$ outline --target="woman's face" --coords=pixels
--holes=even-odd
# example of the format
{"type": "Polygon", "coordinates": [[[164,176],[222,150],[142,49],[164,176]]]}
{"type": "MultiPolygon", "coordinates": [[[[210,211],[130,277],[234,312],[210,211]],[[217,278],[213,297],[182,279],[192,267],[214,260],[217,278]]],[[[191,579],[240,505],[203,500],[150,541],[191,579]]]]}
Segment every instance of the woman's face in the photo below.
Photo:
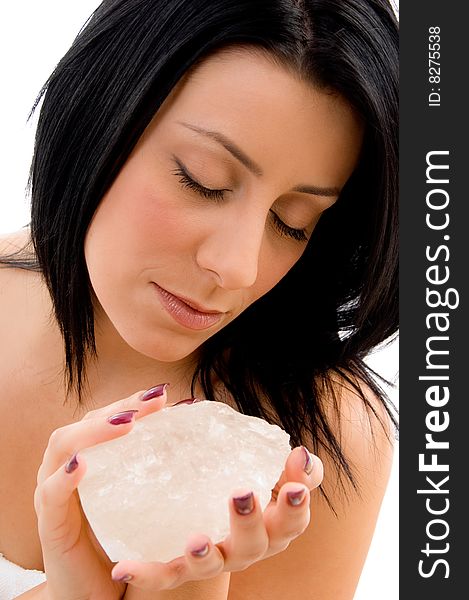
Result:
{"type": "Polygon", "coordinates": [[[357,163],[362,139],[362,125],[345,101],[336,94],[320,91],[289,73],[260,52],[240,50],[220,52],[202,63],[191,75],[184,78],[159,110],[96,211],[86,236],[85,254],[91,281],[101,311],[131,348],[158,361],[176,361],[190,355],[204,342],[277,284],[299,259],[323,211],[333,204],[357,163]]]}

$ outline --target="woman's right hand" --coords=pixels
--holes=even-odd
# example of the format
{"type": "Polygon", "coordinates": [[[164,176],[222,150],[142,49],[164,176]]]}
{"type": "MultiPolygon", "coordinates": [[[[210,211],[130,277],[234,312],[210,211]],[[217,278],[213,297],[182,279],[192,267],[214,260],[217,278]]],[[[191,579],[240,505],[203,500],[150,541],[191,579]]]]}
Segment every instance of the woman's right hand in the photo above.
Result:
{"type": "Polygon", "coordinates": [[[131,430],[136,419],[162,409],[166,402],[166,385],[162,384],[144,392],[138,392],[129,397],[88,413],[78,422],[59,428],[52,433],[38,473],[34,501],[47,581],[44,591],[46,600],[115,600],[123,597],[127,585],[111,580],[111,570],[113,565],[96,539],[81,509],[77,488],[86,471],[86,463],[79,450],[125,435],[131,430]]]}

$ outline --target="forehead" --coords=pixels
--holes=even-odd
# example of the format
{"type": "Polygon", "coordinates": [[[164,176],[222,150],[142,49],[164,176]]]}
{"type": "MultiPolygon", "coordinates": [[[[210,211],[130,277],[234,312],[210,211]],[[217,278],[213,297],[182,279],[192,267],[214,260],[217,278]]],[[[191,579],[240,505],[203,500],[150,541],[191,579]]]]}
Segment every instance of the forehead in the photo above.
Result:
{"type": "Polygon", "coordinates": [[[162,106],[152,125],[160,134],[194,136],[199,134],[186,129],[182,132],[181,121],[198,127],[219,132],[232,140],[263,167],[266,173],[281,173],[294,184],[299,182],[312,183],[316,174],[322,180],[314,182],[320,185],[343,186],[357,163],[362,142],[363,128],[361,121],[346,101],[336,93],[316,87],[302,80],[294,73],[281,65],[265,52],[254,49],[235,48],[221,51],[207,58],[181,80],[162,106]]]}

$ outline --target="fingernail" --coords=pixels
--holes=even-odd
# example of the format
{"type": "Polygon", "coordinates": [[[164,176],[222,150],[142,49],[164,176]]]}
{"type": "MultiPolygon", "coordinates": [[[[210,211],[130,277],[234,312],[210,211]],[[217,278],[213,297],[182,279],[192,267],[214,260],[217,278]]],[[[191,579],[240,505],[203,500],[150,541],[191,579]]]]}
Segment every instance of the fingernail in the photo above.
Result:
{"type": "Polygon", "coordinates": [[[313,468],[313,463],[312,458],[308,450],[303,446],[302,446],[305,456],[305,461],[304,466],[303,468],[307,475],[311,475],[313,468]]]}
{"type": "Polygon", "coordinates": [[[130,423],[133,419],[135,414],[139,412],[138,410],[128,410],[114,415],[108,418],[108,422],[113,425],[117,425],[130,423]]]}
{"type": "Polygon", "coordinates": [[[207,555],[209,551],[209,545],[207,542],[206,544],[198,548],[191,550],[191,554],[194,556],[199,557],[203,557],[207,555]]]}
{"type": "Polygon", "coordinates": [[[305,496],[305,490],[303,487],[301,490],[295,491],[291,491],[287,492],[287,497],[289,502],[292,506],[296,506],[300,504],[303,500],[305,496]]]}
{"type": "Polygon", "coordinates": [[[113,574],[112,578],[114,581],[121,582],[128,582],[132,579],[132,575],[128,574],[124,574],[126,575],[118,576],[114,576],[113,574]]]}
{"type": "Polygon", "coordinates": [[[77,469],[79,465],[76,454],[74,454],[70,459],[65,466],[65,471],[70,474],[71,473],[77,469]]]}
{"type": "Polygon", "coordinates": [[[149,389],[141,396],[140,400],[144,402],[163,395],[166,389],[169,385],[169,383],[163,383],[165,384],[160,384],[149,389]]]}
{"type": "Polygon", "coordinates": [[[242,515],[250,514],[253,510],[254,506],[254,496],[252,491],[250,493],[240,497],[234,497],[233,500],[234,505],[237,512],[242,515]]]}
{"type": "Polygon", "coordinates": [[[192,397],[192,398],[182,400],[176,403],[175,404],[174,406],[182,404],[192,404],[197,401],[196,399],[192,397]]]}

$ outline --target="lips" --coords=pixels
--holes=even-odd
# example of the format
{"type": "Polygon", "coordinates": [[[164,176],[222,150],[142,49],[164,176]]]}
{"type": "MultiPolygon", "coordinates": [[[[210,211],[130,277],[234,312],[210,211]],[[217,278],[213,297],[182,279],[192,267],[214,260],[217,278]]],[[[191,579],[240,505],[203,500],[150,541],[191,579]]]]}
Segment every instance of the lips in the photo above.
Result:
{"type": "Polygon", "coordinates": [[[177,296],[153,282],[152,282],[158,298],[163,307],[176,322],[184,327],[195,330],[201,330],[209,328],[213,326],[219,322],[225,313],[203,307],[190,299],[183,297],[177,296]]]}
{"type": "Polygon", "coordinates": [[[191,300],[179,295],[172,294],[166,290],[159,288],[161,289],[169,294],[175,298],[179,299],[190,307],[194,309],[194,310],[203,314],[223,314],[223,311],[213,310],[208,309],[198,304],[191,300]]]}

